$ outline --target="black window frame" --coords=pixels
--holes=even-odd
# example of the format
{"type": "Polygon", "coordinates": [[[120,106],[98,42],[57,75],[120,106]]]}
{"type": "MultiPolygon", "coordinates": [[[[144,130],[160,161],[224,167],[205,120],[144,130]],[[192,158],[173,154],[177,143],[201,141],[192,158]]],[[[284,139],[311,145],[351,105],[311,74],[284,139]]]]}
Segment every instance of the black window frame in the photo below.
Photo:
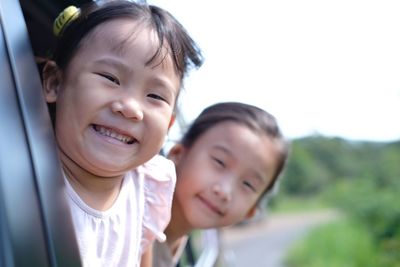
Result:
{"type": "Polygon", "coordinates": [[[33,54],[23,14],[19,2],[15,0],[0,0],[0,125],[0,265],[5,267],[14,266],[59,266],[63,267],[82,266],[69,212],[64,196],[64,185],[53,132],[50,119],[41,89],[40,78],[33,54]]]}

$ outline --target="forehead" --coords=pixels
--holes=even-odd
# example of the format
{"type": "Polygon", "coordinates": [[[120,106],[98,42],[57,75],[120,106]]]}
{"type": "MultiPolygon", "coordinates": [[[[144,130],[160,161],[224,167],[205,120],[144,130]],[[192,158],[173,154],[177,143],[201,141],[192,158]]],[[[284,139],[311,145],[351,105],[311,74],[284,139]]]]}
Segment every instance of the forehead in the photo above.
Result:
{"type": "Polygon", "coordinates": [[[87,48],[97,44],[106,44],[106,46],[115,51],[120,51],[118,52],[124,53],[128,46],[132,43],[139,38],[146,38],[149,44],[159,44],[158,39],[153,30],[147,26],[142,22],[133,19],[127,18],[121,18],[104,22],[98,25],[85,36],[81,41],[81,48],[87,48]]]}
{"type": "Polygon", "coordinates": [[[227,142],[236,143],[240,140],[243,145],[251,145],[251,143],[256,142],[258,143],[261,139],[270,139],[270,137],[252,129],[243,123],[232,121],[226,121],[215,124],[203,133],[203,135],[199,138],[213,139],[217,142],[227,142]],[[249,139],[250,135],[253,137],[249,139]]]}
{"type": "Polygon", "coordinates": [[[169,46],[167,42],[159,40],[156,30],[146,21],[142,20],[137,20],[130,18],[120,18],[101,23],[88,33],[81,41],[75,55],[82,52],[86,53],[95,50],[102,49],[120,56],[128,56],[132,53],[132,49],[140,48],[147,52],[145,54],[141,54],[145,62],[155,67],[159,65],[172,62],[172,58],[169,46]],[[162,42],[163,46],[160,47],[162,42]]]}
{"type": "Polygon", "coordinates": [[[142,20],[137,20],[130,18],[118,18],[102,23],[97,26],[82,39],[71,61],[75,61],[82,56],[88,58],[98,57],[104,53],[122,58],[127,61],[134,60],[150,67],[155,68],[159,67],[171,69],[175,76],[179,77],[170,52],[169,44],[164,40],[161,47],[161,42],[158,37],[156,30],[147,22],[142,20]]]}

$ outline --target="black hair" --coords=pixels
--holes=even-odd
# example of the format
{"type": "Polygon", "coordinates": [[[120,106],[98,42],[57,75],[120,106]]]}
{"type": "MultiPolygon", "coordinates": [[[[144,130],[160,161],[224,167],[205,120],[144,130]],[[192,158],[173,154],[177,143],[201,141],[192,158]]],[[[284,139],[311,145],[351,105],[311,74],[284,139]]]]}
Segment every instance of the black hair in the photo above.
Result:
{"type": "Polygon", "coordinates": [[[262,109],[252,105],[238,102],[222,102],[210,106],[203,110],[197,118],[192,123],[189,128],[183,136],[180,142],[183,146],[189,148],[207,131],[211,128],[222,122],[232,121],[246,126],[250,129],[258,133],[263,134],[271,138],[275,143],[279,149],[279,154],[278,163],[271,182],[264,191],[259,200],[274,188],[275,184],[283,170],[287,160],[289,151],[289,146],[287,141],[281,131],[274,116],[262,109]]]}
{"type": "Polygon", "coordinates": [[[164,44],[167,43],[176,70],[182,80],[191,67],[200,67],[204,61],[200,49],[184,28],[168,11],[156,6],[124,0],[115,0],[103,3],[90,2],[81,7],[80,14],[77,19],[69,23],[58,39],[56,48],[53,55],[53,59],[62,70],[66,67],[84,38],[97,26],[103,23],[114,19],[123,18],[131,18],[137,21],[142,22],[157,32],[159,43],[158,49],[148,63],[150,63],[160,56],[164,44]]]}

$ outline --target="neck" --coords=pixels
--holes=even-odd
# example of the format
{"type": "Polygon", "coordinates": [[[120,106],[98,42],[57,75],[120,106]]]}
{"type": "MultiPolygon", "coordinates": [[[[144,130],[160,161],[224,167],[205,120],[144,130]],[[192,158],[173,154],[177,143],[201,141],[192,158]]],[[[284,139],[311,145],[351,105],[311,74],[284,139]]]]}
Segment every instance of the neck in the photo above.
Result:
{"type": "Polygon", "coordinates": [[[63,169],[68,180],[72,187],[84,202],[92,208],[102,211],[109,209],[113,204],[117,198],[120,190],[123,179],[123,176],[111,177],[103,177],[94,174],[86,170],[81,167],[65,154],[61,153],[60,157],[61,159],[63,169]]]}
{"type": "Polygon", "coordinates": [[[170,222],[165,231],[165,233],[167,237],[167,241],[166,241],[172,252],[174,253],[181,238],[187,235],[193,230],[192,226],[188,223],[183,215],[183,211],[179,210],[178,207],[179,205],[175,202],[175,198],[174,198],[172,206],[172,211],[171,218],[170,222]]]}

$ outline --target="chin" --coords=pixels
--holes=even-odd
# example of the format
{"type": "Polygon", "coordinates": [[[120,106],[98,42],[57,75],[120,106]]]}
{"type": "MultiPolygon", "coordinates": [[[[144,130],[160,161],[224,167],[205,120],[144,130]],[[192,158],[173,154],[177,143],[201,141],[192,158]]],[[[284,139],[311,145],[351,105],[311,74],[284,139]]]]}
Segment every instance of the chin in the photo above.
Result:
{"type": "Polygon", "coordinates": [[[124,166],[118,165],[113,165],[105,162],[101,163],[102,162],[95,162],[97,163],[90,165],[95,167],[90,169],[89,171],[93,174],[97,176],[106,177],[114,177],[123,175],[127,172],[133,168],[131,167],[124,166]]]}

